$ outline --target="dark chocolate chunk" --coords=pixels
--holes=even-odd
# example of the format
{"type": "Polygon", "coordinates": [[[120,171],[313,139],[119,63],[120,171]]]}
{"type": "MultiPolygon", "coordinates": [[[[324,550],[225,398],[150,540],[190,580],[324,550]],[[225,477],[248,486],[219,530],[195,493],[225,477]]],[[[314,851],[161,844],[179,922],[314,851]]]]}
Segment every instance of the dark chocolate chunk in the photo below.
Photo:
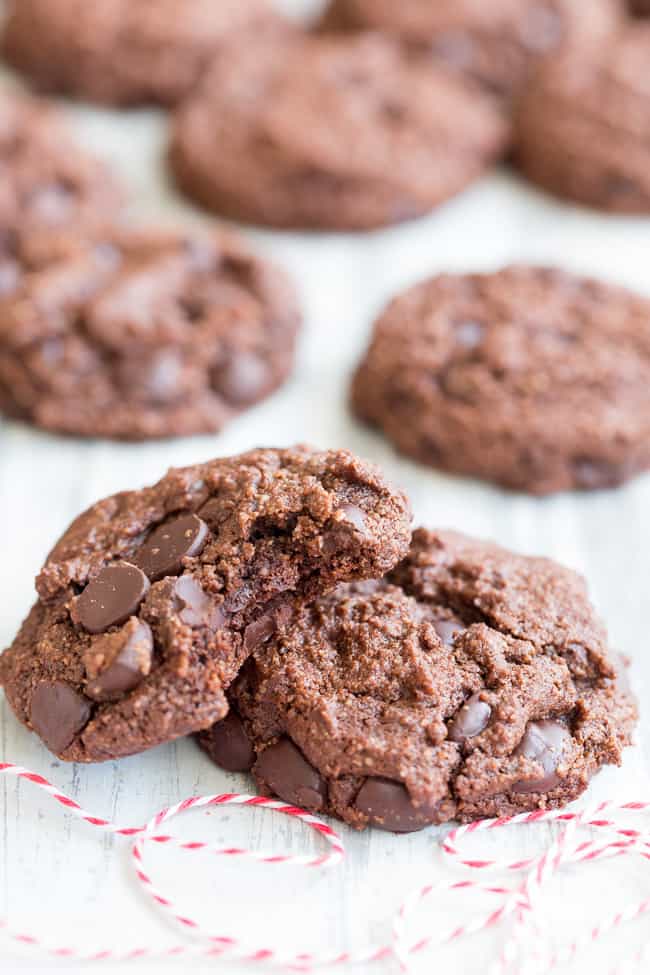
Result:
{"type": "Polygon", "coordinates": [[[460,743],[481,733],[488,725],[491,715],[491,708],[489,704],[481,699],[477,692],[471,696],[462,706],[450,722],[448,729],[448,736],[450,740],[460,743]]]}
{"type": "Polygon", "coordinates": [[[236,712],[231,710],[226,717],[200,736],[201,743],[216,764],[228,771],[235,772],[246,772],[251,769],[255,761],[255,753],[242,721],[236,712]]]}
{"type": "Polygon", "coordinates": [[[367,816],[370,824],[389,831],[403,833],[419,830],[436,821],[437,804],[427,808],[416,807],[403,784],[392,780],[377,777],[366,779],[357,796],[354,808],[367,816]]]}
{"type": "Polygon", "coordinates": [[[91,707],[88,701],[68,684],[60,681],[54,682],[43,682],[37,685],[32,696],[30,714],[31,725],[52,752],[58,755],[64,751],[87,723],[91,714],[91,707]]]}
{"type": "Polygon", "coordinates": [[[112,626],[124,623],[128,618],[136,613],[149,588],[149,581],[138,566],[122,561],[107,566],[89,583],[73,605],[72,613],[74,620],[90,633],[99,634],[112,626]]]}
{"type": "Polygon", "coordinates": [[[135,555],[133,560],[145,573],[152,582],[170,575],[177,575],[183,570],[183,559],[198,556],[206,543],[208,534],[207,525],[194,514],[186,514],[167,522],[155,529],[135,555]]]}
{"type": "Polygon", "coordinates": [[[136,687],[150,672],[153,648],[153,636],[149,624],[132,616],[119,631],[102,634],[92,640],[90,648],[84,656],[84,661],[88,678],[86,689],[87,696],[97,701],[113,700],[136,687]]]}
{"type": "Polygon", "coordinates": [[[282,799],[299,807],[319,812],[324,807],[327,795],[327,785],[320,773],[308,762],[295,744],[288,738],[283,738],[265,749],[259,756],[255,765],[256,774],[267,786],[271,791],[282,799]]]}
{"type": "Polygon", "coordinates": [[[557,773],[557,769],[562,760],[564,749],[571,737],[570,733],[565,724],[555,720],[542,720],[529,723],[523,738],[514,753],[517,756],[522,756],[538,763],[544,769],[541,778],[521,780],[512,786],[512,791],[516,793],[548,792],[560,784],[561,778],[557,773]]]}

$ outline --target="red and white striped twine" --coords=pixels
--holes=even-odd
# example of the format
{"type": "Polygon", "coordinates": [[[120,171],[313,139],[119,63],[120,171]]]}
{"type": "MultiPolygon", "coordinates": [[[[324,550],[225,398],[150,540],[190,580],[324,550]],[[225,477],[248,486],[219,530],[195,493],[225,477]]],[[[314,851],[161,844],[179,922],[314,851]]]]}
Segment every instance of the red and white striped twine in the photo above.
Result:
{"type": "MultiPolygon", "coordinates": [[[[306,971],[319,967],[351,965],[396,958],[405,972],[418,954],[431,947],[449,943],[509,922],[493,971],[504,975],[524,958],[539,962],[541,971],[550,972],[572,960],[583,949],[628,922],[650,914],[650,896],[597,920],[559,950],[549,949],[536,923],[540,896],[562,867],[632,854],[650,860],[650,829],[631,828],[628,818],[650,812],[650,801],[602,802],[589,809],[538,811],[471,823],[451,830],[440,843],[442,859],[463,873],[453,880],[439,880],[409,893],[393,920],[391,937],[388,943],[368,949],[333,953],[297,952],[274,946],[256,946],[205,925],[179,908],[174,899],[156,885],[146,865],[144,851],[147,843],[173,845],[186,852],[252,860],[267,865],[281,864],[307,868],[329,868],[342,863],[345,853],[341,839],[333,829],[313,815],[278,800],[239,794],[193,796],[159,812],[142,826],[120,826],[88,812],[37,773],[10,763],[0,763],[0,774],[31,782],[79,819],[103,831],[131,839],[131,860],[136,876],[149,899],[193,939],[162,948],[153,943],[139,945],[123,952],[107,946],[86,950],[67,943],[54,945],[0,917],[0,934],[51,956],[90,961],[116,961],[147,957],[206,955],[306,971]],[[324,839],[330,849],[315,855],[279,854],[181,839],[162,829],[171,819],[190,810],[223,806],[257,807],[275,811],[303,823],[324,839]],[[462,852],[462,841],[476,833],[539,823],[556,823],[562,827],[545,850],[537,856],[511,861],[471,857],[462,852]],[[417,908],[434,895],[468,890],[490,896],[490,908],[439,934],[408,940],[408,925],[417,908]],[[488,874],[506,874],[506,881],[488,880],[488,874]],[[586,829],[596,831],[587,837],[579,831],[586,829]]],[[[650,942],[616,971],[628,972],[632,963],[640,964],[650,954],[650,942]]]]}

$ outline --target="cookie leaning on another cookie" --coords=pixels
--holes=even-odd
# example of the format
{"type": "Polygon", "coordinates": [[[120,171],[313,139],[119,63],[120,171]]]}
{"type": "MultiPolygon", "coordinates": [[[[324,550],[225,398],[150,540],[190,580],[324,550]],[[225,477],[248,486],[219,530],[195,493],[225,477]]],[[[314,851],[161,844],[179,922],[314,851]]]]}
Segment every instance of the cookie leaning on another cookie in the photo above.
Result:
{"type": "Polygon", "coordinates": [[[551,269],[514,266],[490,274],[444,275],[422,282],[394,299],[377,320],[368,350],[355,375],[352,388],[352,407],[361,418],[382,430],[401,452],[435,468],[491,480],[509,488],[540,494],[571,489],[591,489],[615,486],[650,466],[650,301],[621,288],[551,269]]]}
{"type": "Polygon", "coordinates": [[[500,95],[511,97],[519,91],[540,59],[561,48],[570,48],[577,58],[582,50],[607,41],[622,22],[620,3],[616,0],[590,0],[588,7],[574,0],[494,0],[489,3],[479,0],[399,0],[334,0],[326,10],[321,29],[347,30],[378,29],[398,36],[416,56],[433,56],[466,74],[500,95]]]}
{"type": "Polygon", "coordinates": [[[265,647],[257,648],[230,692],[232,710],[227,719],[199,736],[201,744],[219,765],[236,770],[252,769],[260,790],[312,811],[336,815],[358,829],[370,824],[403,833],[448,820],[507,815],[529,809],[559,807],[578,796],[602,764],[619,764],[637,715],[634,701],[626,691],[580,577],[550,560],[524,557],[453,532],[415,531],[409,556],[383,581],[344,585],[310,605],[301,604],[265,647]]]}
{"type": "Polygon", "coordinates": [[[2,53],[12,65],[27,75],[41,90],[77,95],[93,101],[118,105],[130,105],[153,102],[171,105],[186,96],[198,82],[207,64],[227,46],[246,43],[249,35],[265,35],[270,43],[275,32],[289,29],[288,25],[266,0],[127,0],[10,0],[10,8],[2,40],[2,53]]]}
{"type": "Polygon", "coordinates": [[[50,431],[83,436],[99,436],[134,440],[217,431],[240,412],[271,394],[290,374],[300,318],[295,292],[284,273],[270,263],[255,257],[236,238],[223,233],[196,231],[188,234],[151,228],[139,231],[114,229],[90,245],[82,241],[63,258],[34,266],[16,261],[13,289],[0,299],[0,410],[50,431]]]}
{"type": "Polygon", "coordinates": [[[515,118],[516,157],[520,168],[529,180],[560,197],[607,211],[622,213],[650,213],[650,86],[647,80],[647,66],[650,59],[650,24],[630,20],[630,25],[597,53],[581,58],[562,57],[546,65],[522,95],[515,118]]]}
{"type": "Polygon", "coordinates": [[[134,753],[214,724],[228,711],[224,692],[252,651],[267,641],[295,598],[313,598],[341,580],[381,576],[407,552],[410,534],[410,514],[405,497],[388,486],[378,471],[345,451],[298,449],[259,450],[170,472],[151,488],[117,494],[94,505],[74,521],[50,554],[37,580],[38,599],[10,648],[0,656],[0,679],[9,703],[20,720],[39,734],[53,753],[68,761],[101,761],[134,753]]]}
{"type": "Polygon", "coordinates": [[[390,224],[427,212],[478,178],[505,150],[509,127],[491,98],[443,68],[413,64],[393,41],[377,35],[323,38],[293,34],[271,44],[251,42],[218,58],[199,90],[178,111],[173,129],[171,164],[178,183],[187,194],[205,206],[232,218],[279,227],[361,229],[390,224]]]}

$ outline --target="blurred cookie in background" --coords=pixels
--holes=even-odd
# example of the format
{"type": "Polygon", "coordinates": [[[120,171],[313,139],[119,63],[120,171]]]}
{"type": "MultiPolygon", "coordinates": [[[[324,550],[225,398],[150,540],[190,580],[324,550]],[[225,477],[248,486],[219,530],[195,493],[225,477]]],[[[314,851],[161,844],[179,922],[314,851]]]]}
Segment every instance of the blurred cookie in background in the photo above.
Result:
{"type": "Polygon", "coordinates": [[[564,490],[614,487],[650,466],[650,301],[621,288],[552,269],[514,266],[489,274],[443,275],[424,281],[394,299],[376,322],[370,346],[353,380],[352,401],[356,414],[382,431],[399,451],[431,467],[492,481],[509,488],[539,495],[564,490]]]}
{"type": "Polygon", "coordinates": [[[557,196],[600,209],[620,213],[650,213],[650,79],[647,68],[650,61],[650,24],[634,21],[599,53],[587,58],[574,59],[567,56],[547,63],[524,92],[518,106],[515,122],[516,158],[523,173],[533,182],[557,196]]]}
{"type": "Polygon", "coordinates": [[[22,260],[32,263],[47,260],[71,246],[76,248],[80,237],[94,236],[109,219],[114,219],[124,200],[124,191],[106,165],[76,144],[61,113],[45,101],[4,90],[0,95],[0,294],[11,288],[22,260]]]}
{"type": "Polygon", "coordinates": [[[57,433],[137,440],[218,431],[235,415],[274,392],[291,371],[300,316],[292,287],[282,271],[250,254],[233,238],[212,232],[189,235],[157,230],[129,231],[119,229],[91,245],[84,243],[50,262],[15,262],[15,282],[0,300],[0,408],[9,415],[57,433]]]}
{"type": "Polygon", "coordinates": [[[249,222],[289,228],[364,229],[395,223],[425,213],[476,180],[505,151],[509,128],[491,98],[442,67],[414,64],[394,41],[375,35],[340,37],[301,36],[296,33],[268,44],[263,41],[230,48],[214,64],[200,89],[176,112],[170,160],[179,185],[188,195],[215,212],[249,222]]]}
{"type": "Polygon", "coordinates": [[[346,30],[377,29],[399,36],[414,53],[430,54],[469,75],[499,94],[511,96],[519,90],[539,58],[566,46],[599,44],[617,28],[621,19],[621,0],[589,0],[588,4],[567,0],[434,0],[332,0],[320,25],[322,30],[346,30]]]}
{"type": "Polygon", "coordinates": [[[1,48],[5,58],[44,91],[66,93],[102,103],[128,105],[150,102],[170,104],[185,96],[196,84],[208,61],[226,45],[240,43],[244,34],[287,29],[286,23],[266,0],[80,0],[11,0],[1,48]]]}

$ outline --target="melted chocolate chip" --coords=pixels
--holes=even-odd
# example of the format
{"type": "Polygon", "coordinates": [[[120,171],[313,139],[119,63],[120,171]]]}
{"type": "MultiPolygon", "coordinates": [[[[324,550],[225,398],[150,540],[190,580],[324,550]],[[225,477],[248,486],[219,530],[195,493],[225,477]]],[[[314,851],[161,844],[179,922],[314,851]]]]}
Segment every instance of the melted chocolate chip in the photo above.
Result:
{"type": "Polygon", "coordinates": [[[86,587],[74,603],[72,611],[73,619],[87,631],[94,634],[100,633],[112,626],[126,622],[128,618],[136,613],[149,588],[149,581],[141,569],[127,562],[117,562],[106,567],[86,587]]]}
{"type": "Polygon", "coordinates": [[[456,634],[461,632],[466,628],[456,620],[450,619],[433,620],[433,626],[441,640],[447,647],[453,647],[454,643],[454,638],[456,634]]]}
{"type": "Polygon", "coordinates": [[[611,464],[605,461],[586,458],[576,458],[573,463],[573,475],[577,487],[588,490],[600,489],[617,486],[624,478],[625,474],[620,467],[611,464]]]}
{"type": "Polygon", "coordinates": [[[259,755],[255,767],[255,773],[271,791],[285,801],[309,810],[319,811],[324,808],[327,792],[327,787],[325,781],[318,771],[307,761],[299,749],[290,739],[285,737],[267,748],[259,755]]]}
{"type": "Polygon", "coordinates": [[[565,747],[571,736],[566,726],[555,720],[544,720],[529,723],[523,738],[513,755],[522,756],[541,765],[544,773],[542,777],[532,780],[520,780],[511,787],[511,791],[519,794],[550,791],[560,783],[561,779],[556,770],[560,764],[565,747]]]}
{"type": "Polygon", "coordinates": [[[212,599],[207,595],[199,582],[193,576],[185,574],[176,581],[174,589],[174,594],[179,604],[178,614],[182,622],[194,628],[208,626],[214,630],[220,629],[226,619],[226,615],[220,605],[215,605],[212,599]]]}
{"type": "Polygon", "coordinates": [[[150,671],[153,648],[153,637],[149,625],[133,616],[119,631],[101,635],[94,639],[84,661],[89,679],[86,689],[87,696],[97,701],[113,700],[136,687],[150,671]]]}
{"type": "Polygon", "coordinates": [[[336,514],[338,520],[351,525],[357,532],[364,533],[366,526],[366,514],[359,506],[349,503],[344,503],[338,507],[336,514]]]}
{"type": "Polygon", "coordinates": [[[88,722],[91,712],[89,702],[80,694],[67,684],[59,681],[51,683],[40,683],[35,689],[31,701],[30,718],[33,728],[53,753],[60,754],[71,744],[74,738],[88,722]]]}
{"type": "Polygon", "coordinates": [[[244,632],[244,647],[249,653],[267,641],[274,635],[276,628],[276,623],[274,614],[270,613],[263,616],[248,625],[244,632]]]}
{"type": "Polygon", "coordinates": [[[226,401],[236,406],[243,406],[255,402],[265,394],[269,383],[269,365],[257,355],[250,353],[240,353],[233,355],[223,364],[215,369],[212,376],[212,387],[223,396],[226,401]]]}
{"type": "Polygon", "coordinates": [[[480,734],[488,725],[491,715],[491,708],[489,704],[481,699],[479,693],[474,693],[459,709],[448,726],[448,736],[451,741],[461,743],[480,734]]]}
{"type": "Polygon", "coordinates": [[[170,575],[177,575],[182,571],[184,558],[198,556],[205,545],[208,533],[207,525],[194,514],[188,514],[179,517],[158,527],[150,536],[134,557],[134,561],[146,574],[152,582],[170,575]]]}
{"type": "Polygon", "coordinates": [[[355,808],[366,815],[370,824],[389,831],[403,833],[419,830],[436,821],[437,804],[424,807],[416,807],[403,783],[379,777],[367,778],[356,797],[355,808]]]}
{"type": "Polygon", "coordinates": [[[226,770],[234,772],[246,772],[251,769],[255,761],[255,753],[241,719],[237,713],[231,710],[223,720],[215,724],[206,735],[205,746],[208,750],[211,757],[218,765],[226,770]]]}

